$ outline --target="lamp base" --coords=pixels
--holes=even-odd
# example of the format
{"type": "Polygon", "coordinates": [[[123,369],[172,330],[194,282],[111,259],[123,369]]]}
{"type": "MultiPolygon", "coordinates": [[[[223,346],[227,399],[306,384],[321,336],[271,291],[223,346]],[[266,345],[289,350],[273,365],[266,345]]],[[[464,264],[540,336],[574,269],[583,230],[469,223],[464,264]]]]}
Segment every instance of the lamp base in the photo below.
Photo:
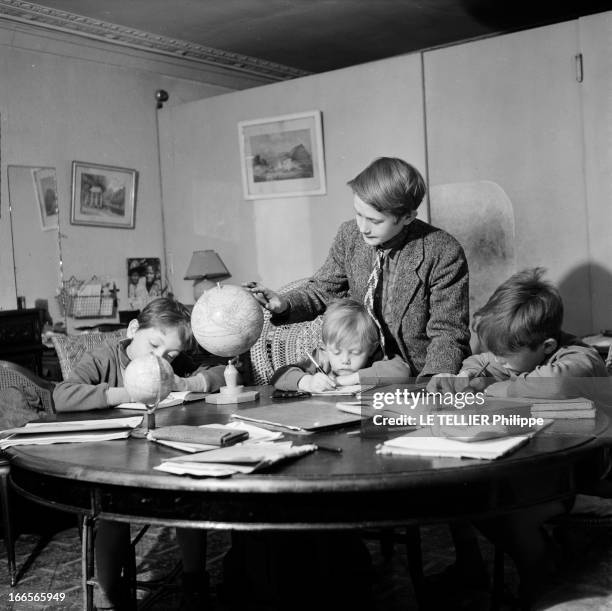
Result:
{"type": "Polygon", "coordinates": [[[206,291],[216,286],[217,283],[207,278],[203,278],[198,280],[194,280],[193,285],[193,292],[194,300],[197,301],[202,294],[206,291]]]}

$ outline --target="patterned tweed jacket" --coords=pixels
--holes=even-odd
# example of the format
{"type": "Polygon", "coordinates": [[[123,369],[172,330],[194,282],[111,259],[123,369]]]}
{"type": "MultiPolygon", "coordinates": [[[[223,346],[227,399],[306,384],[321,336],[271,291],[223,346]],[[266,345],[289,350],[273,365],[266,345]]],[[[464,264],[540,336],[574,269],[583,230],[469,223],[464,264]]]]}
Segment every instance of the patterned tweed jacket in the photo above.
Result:
{"type": "MultiPolygon", "coordinates": [[[[395,280],[386,322],[399,348],[402,358],[410,365],[414,375],[427,376],[442,372],[458,373],[464,358],[469,355],[469,329],[468,270],[464,252],[456,240],[445,232],[417,219],[410,224],[406,243],[398,254],[395,280]]],[[[363,302],[367,283],[375,259],[375,248],[366,244],[359,231],[355,219],[341,224],[324,264],[305,285],[283,295],[290,301],[288,310],[271,318],[273,324],[284,324],[311,320],[325,311],[326,305],[335,299],[347,297],[363,302]]]]}

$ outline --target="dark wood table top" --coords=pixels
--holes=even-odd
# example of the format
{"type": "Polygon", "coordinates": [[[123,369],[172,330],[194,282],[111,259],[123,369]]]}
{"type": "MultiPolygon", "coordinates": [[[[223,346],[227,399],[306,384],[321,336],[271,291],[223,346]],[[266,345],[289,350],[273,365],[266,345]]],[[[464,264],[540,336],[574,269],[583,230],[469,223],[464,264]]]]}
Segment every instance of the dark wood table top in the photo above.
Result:
{"type": "MultiPolygon", "coordinates": [[[[172,475],[152,469],[162,461],[182,453],[143,439],[114,440],[110,442],[17,447],[9,449],[13,484],[39,502],[118,519],[210,527],[257,528],[330,528],[390,525],[490,515],[572,495],[593,485],[607,470],[610,462],[608,417],[601,413],[596,420],[556,422],[509,456],[494,461],[417,457],[381,456],[374,451],[382,439],[346,434],[359,429],[359,425],[303,436],[285,436],[298,443],[318,443],[343,448],[341,454],[318,451],[265,472],[222,478],[199,478],[172,475]]],[[[161,410],[157,414],[157,426],[226,422],[233,411],[250,409],[254,404],[215,406],[201,401],[161,410]]],[[[136,411],[110,410],[59,415],[57,419],[79,419],[136,415],[136,411]]],[[[269,389],[264,387],[258,405],[271,402],[269,389]]],[[[300,399],[307,410],[309,400],[336,402],[337,398],[300,399]]]]}

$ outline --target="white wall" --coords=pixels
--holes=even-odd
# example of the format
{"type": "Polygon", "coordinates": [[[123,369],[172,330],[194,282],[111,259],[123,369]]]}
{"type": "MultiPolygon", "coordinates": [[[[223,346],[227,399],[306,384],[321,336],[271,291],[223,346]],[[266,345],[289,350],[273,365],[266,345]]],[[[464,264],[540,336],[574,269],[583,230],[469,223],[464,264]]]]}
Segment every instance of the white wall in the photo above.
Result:
{"type": "MultiPolygon", "coordinates": [[[[6,174],[7,165],[19,164],[56,167],[65,277],[89,278],[94,274],[116,278],[120,287],[120,303],[125,307],[127,290],[126,258],[134,256],[163,257],[161,211],[156,133],[155,90],[164,89],[170,93],[169,106],[261,83],[263,79],[232,74],[228,71],[64,35],[16,25],[3,24],[0,28],[0,108],[2,135],[0,230],[0,309],[16,308],[6,174]],[[71,165],[73,160],[106,164],[135,169],[139,172],[135,230],[76,226],[70,224],[71,165]]],[[[15,240],[33,262],[56,255],[43,250],[39,218],[32,212],[31,233],[14,235],[15,240]]],[[[53,295],[38,294],[39,287],[21,284],[19,291],[27,296],[28,306],[33,307],[36,297],[48,299],[53,307],[53,295]]],[[[76,324],[94,324],[84,320],[76,324]]]]}
{"type": "MultiPolygon", "coordinates": [[[[592,331],[586,201],[583,167],[584,158],[580,84],[576,80],[574,57],[578,51],[577,20],[469,43],[425,53],[425,84],[430,181],[432,185],[476,181],[494,181],[508,196],[514,209],[516,270],[540,265],[548,269],[548,277],[559,285],[565,304],[565,328],[571,332],[584,335],[592,331]]],[[[436,201],[431,201],[431,217],[434,224],[438,223],[436,201]]],[[[505,278],[494,278],[495,285],[505,278]]]]}
{"type": "MultiPolygon", "coordinates": [[[[589,248],[591,265],[590,270],[592,289],[592,307],[593,331],[612,328],[612,241],[610,237],[612,230],[612,12],[582,18],[579,22],[580,50],[583,54],[584,81],[581,86],[582,91],[585,153],[584,174],[587,195],[589,248]]],[[[581,173],[583,168],[576,168],[576,173],[581,173]]]]}
{"type": "Polygon", "coordinates": [[[187,302],[193,301],[190,283],[182,279],[193,250],[213,248],[219,253],[233,275],[232,282],[259,280],[273,288],[313,273],[323,261],[340,222],[352,217],[352,196],[346,183],[377,156],[400,156],[425,171],[420,55],[408,55],[400,57],[229,94],[171,108],[162,112],[164,176],[164,198],[169,258],[173,263],[173,284],[178,297],[187,302]],[[309,111],[322,110],[327,188],[327,195],[247,201],[243,198],[237,125],[239,121],[309,111]]]}

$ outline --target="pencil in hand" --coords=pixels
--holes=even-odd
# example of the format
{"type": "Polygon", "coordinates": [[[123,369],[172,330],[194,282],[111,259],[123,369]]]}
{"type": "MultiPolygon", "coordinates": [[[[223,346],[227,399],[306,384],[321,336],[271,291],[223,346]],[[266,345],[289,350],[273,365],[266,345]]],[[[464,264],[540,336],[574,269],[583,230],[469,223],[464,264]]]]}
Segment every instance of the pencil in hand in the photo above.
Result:
{"type": "Polygon", "coordinates": [[[324,375],[331,383],[333,387],[333,388],[337,388],[337,386],[335,382],[329,375],[325,373],[319,364],[316,360],[311,353],[307,353],[307,355],[310,360],[313,364],[318,372],[324,375]]]}

